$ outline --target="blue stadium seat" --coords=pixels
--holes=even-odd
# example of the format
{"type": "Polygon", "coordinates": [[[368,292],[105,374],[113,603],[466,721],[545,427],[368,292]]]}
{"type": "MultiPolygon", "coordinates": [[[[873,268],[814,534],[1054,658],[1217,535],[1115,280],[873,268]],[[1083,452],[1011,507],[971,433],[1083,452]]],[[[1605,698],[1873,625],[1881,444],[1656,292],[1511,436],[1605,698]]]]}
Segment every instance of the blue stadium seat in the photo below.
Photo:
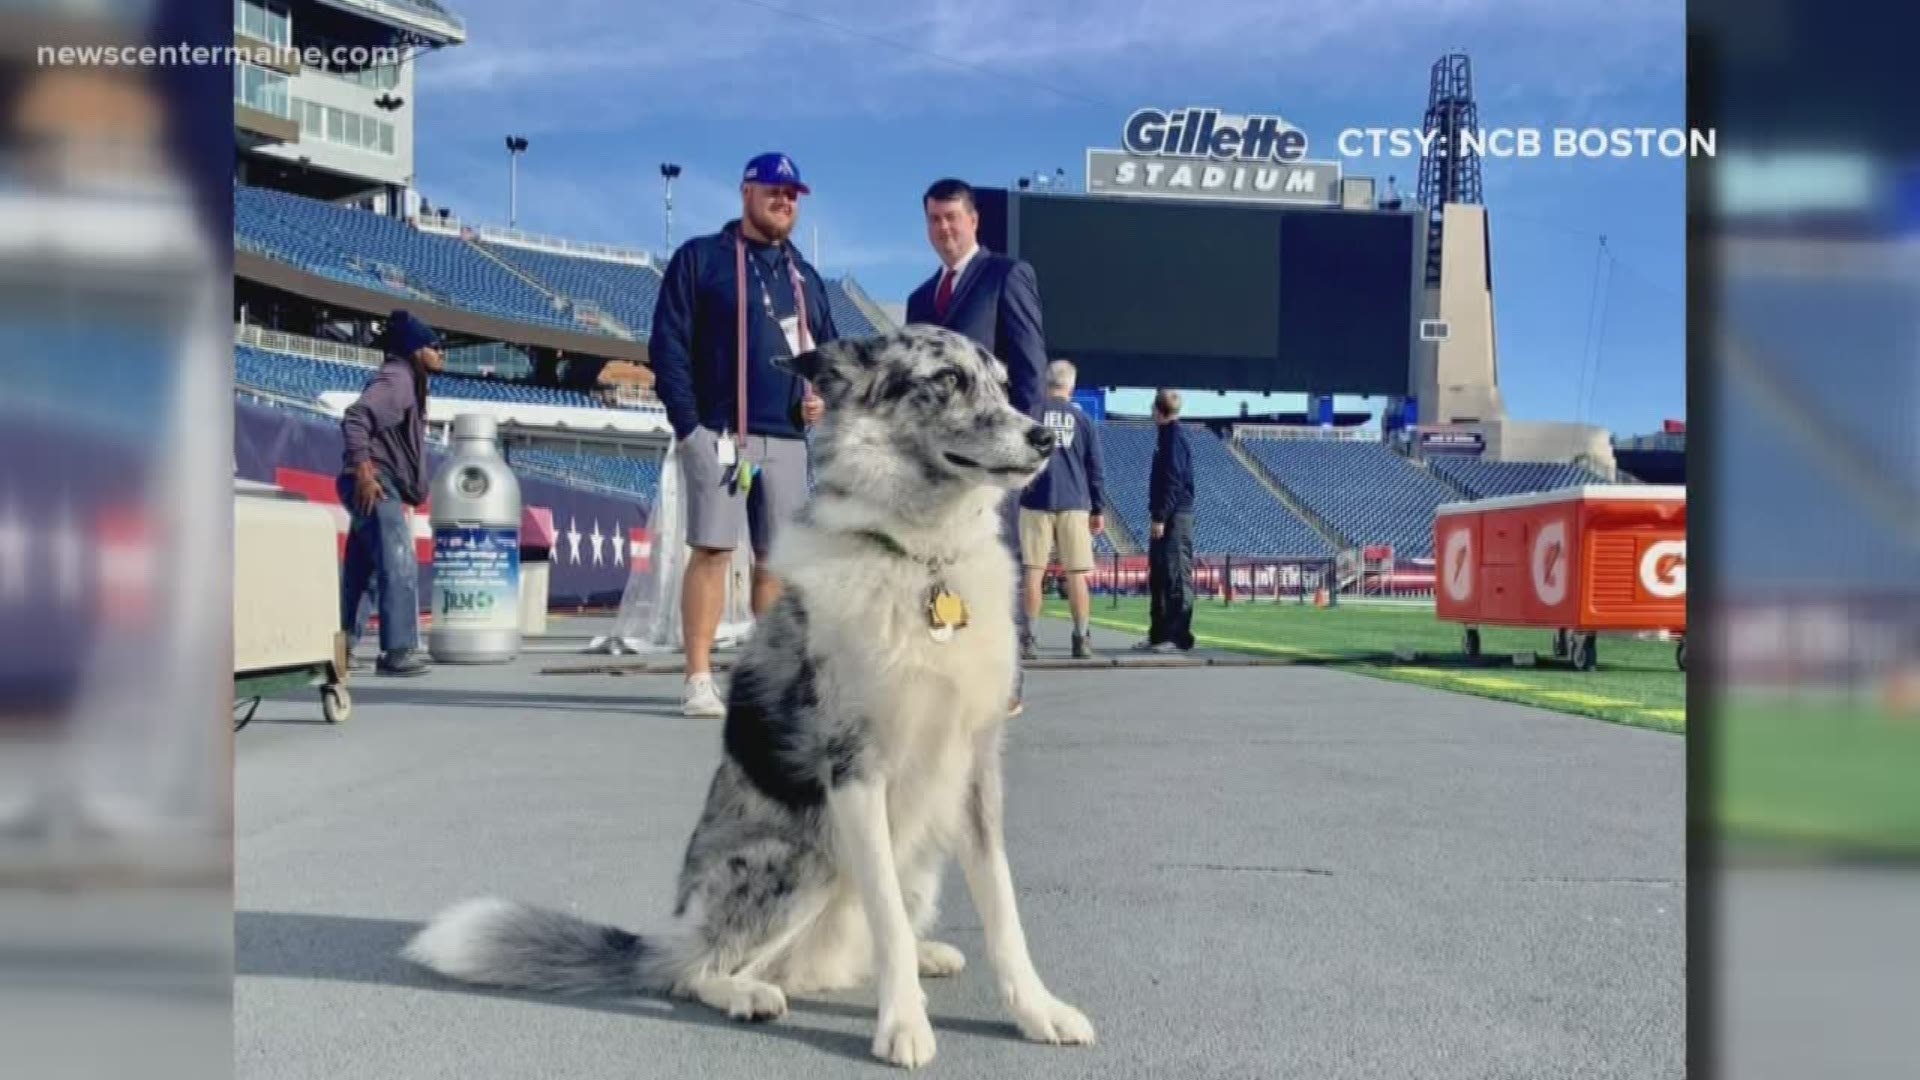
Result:
{"type": "MultiPolygon", "coordinates": [[[[1234,457],[1223,442],[1199,425],[1189,425],[1188,433],[1194,462],[1196,495],[1194,547],[1197,554],[1279,557],[1324,557],[1332,553],[1322,536],[1284,505],[1234,457]]],[[[1144,550],[1149,538],[1148,483],[1158,432],[1152,424],[1111,420],[1100,425],[1108,493],[1129,532],[1144,550]]]]}
{"type": "Polygon", "coordinates": [[[841,337],[866,337],[875,335],[878,330],[848,294],[840,281],[828,281],[827,286],[829,305],[835,328],[841,337]]]}
{"type": "Polygon", "coordinates": [[[1459,501],[1457,493],[1382,443],[1343,440],[1244,437],[1239,445],[1297,500],[1353,545],[1390,544],[1398,558],[1431,558],[1434,509],[1443,503],[1459,501]]]}
{"type": "Polygon", "coordinates": [[[1573,486],[1602,483],[1602,478],[1579,466],[1561,463],[1539,462],[1497,462],[1437,456],[1427,462],[1435,473],[1455,483],[1476,499],[1555,490],[1573,486]]]}
{"type": "Polygon", "coordinates": [[[578,256],[561,255],[504,244],[482,242],[484,249],[561,295],[571,299],[589,301],[620,322],[637,337],[644,338],[650,333],[651,321],[662,278],[660,272],[653,267],[578,256]]]}
{"type": "Polygon", "coordinates": [[[602,486],[631,494],[650,506],[658,491],[662,462],[657,458],[641,458],[617,455],[558,451],[515,446],[508,448],[506,454],[510,464],[533,472],[578,477],[602,486]]]}
{"type": "MultiPolygon", "coordinates": [[[[236,383],[310,401],[325,392],[359,392],[373,375],[372,369],[355,365],[268,351],[238,343],[235,347],[236,383]]],[[[429,394],[456,400],[497,401],[597,409],[604,407],[586,393],[471,377],[441,374],[432,377],[429,394]]]]}
{"type": "Polygon", "coordinates": [[[236,186],[235,244],[327,276],[402,296],[419,295],[474,311],[537,324],[585,330],[567,311],[556,311],[550,298],[461,239],[422,232],[403,221],[375,213],[267,189],[236,186]],[[381,265],[396,269],[399,280],[390,282],[381,265]]]}

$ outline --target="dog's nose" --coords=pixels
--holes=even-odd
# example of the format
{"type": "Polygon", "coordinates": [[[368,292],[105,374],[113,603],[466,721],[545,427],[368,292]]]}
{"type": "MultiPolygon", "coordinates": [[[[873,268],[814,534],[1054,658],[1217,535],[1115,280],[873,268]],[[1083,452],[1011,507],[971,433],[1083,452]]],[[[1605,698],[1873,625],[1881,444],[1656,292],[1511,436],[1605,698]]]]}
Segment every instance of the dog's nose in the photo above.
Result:
{"type": "Polygon", "coordinates": [[[1027,434],[1027,442],[1039,453],[1051,453],[1056,443],[1056,436],[1052,430],[1044,426],[1036,425],[1027,434]]]}

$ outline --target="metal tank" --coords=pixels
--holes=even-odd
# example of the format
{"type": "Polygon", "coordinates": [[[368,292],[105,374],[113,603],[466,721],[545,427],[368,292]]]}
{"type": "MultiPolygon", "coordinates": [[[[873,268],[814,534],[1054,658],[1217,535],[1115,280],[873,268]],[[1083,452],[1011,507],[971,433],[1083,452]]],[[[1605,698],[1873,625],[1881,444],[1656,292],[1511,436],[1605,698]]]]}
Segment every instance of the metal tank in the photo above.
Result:
{"type": "Polygon", "coordinates": [[[433,601],[428,650],[435,661],[449,663],[499,663],[515,659],[521,647],[519,538],[522,500],[516,478],[498,449],[496,420],[485,415],[461,414],[454,419],[450,455],[431,485],[431,521],[433,537],[433,601]]]}

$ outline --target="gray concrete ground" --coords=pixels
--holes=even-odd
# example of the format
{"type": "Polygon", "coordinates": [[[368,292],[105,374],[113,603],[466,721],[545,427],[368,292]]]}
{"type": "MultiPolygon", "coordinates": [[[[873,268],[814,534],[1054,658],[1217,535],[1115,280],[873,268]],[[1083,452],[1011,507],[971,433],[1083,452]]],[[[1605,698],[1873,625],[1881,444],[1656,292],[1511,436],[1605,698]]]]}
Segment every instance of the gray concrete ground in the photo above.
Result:
{"type": "MultiPolygon", "coordinates": [[[[929,1072],[952,1077],[1636,1078],[1681,1076],[1684,1057],[1684,742],[1677,737],[1308,667],[1033,672],[1026,715],[1009,722],[1008,840],[1024,923],[1043,978],[1096,1023],[1099,1046],[1072,1050],[1023,1043],[998,1007],[981,951],[981,930],[958,872],[949,874],[938,935],[968,955],[966,972],[926,983],[940,1052],[929,1072]]],[[[453,987],[395,958],[418,922],[452,900],[490,894],[551,905],[642,931],[665,924],[674,875],[718,751],[718,724],[679,717],[677,676],[535,675],[555,657],[544,652],[503,667],[442,669],[417,680],[358,679],[352,720],[330,728],[308,698],[268,702],[237,740],[235,1063],[242,1078],[564,1078],[885,1076],[868,1055],[873,1019],[870,993],[796,1001],[788,1018],[758,1027],[733,1023],[696,1004],[640,998],[554,999],[453,987]]],[[[1044,623],[1045,644],[1064,649],[1065,624],[1044,623]]],[[[562,620],[555,640],[592,629],[562,620]]],[[[1127,642],[1099,631],[1103,649],[1127,642]]]]}

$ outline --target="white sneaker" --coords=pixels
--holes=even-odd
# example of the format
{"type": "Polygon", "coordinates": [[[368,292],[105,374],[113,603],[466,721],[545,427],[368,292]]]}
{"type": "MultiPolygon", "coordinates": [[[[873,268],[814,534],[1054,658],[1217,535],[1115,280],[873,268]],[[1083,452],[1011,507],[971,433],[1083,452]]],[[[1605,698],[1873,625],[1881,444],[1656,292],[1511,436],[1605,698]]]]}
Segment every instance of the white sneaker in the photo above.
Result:
{"type": "Polygon", "coordinates": [[[716,688],[711,673],[703,673],[689,676],[686,681],[683,697],[683,715],[690,718],[723,718],[726,714],[726,707],[716,688]]]}

